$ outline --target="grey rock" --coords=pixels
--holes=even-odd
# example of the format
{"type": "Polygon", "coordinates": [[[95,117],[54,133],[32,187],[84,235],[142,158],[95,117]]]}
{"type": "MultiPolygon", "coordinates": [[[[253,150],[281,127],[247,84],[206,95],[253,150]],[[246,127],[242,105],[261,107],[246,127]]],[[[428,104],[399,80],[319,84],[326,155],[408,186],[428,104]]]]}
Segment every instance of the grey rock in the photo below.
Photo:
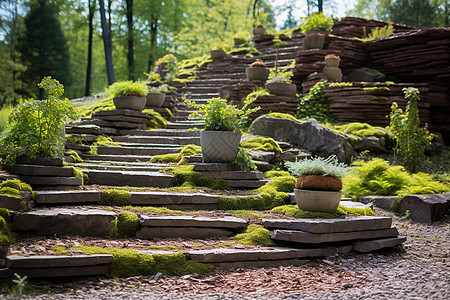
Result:
{"type": "Polygon", "coordinates": [[[222,237],[231,236],[234,232],[229,230],[218,228],[211,228],[189,227],[143,227],[136,232],[136,237],[142,239],[165,238],[182,238],[201,239],[217,237],[222,237]]]}
{"type": "Polygon", "coordinates": [[[375,206],[389,211],[393,211],[393,208],[395,204],[399,200],[397,196],[360,196],[362,197],[358,197],[358,201],[364,203],[368,204],[372,203],[375,206]]]}
{"type": "Polygon", "coordinates": [[[347,75],[349,81],[366,82],[377,82],[382,80],[384,78],[378,73],[365,69],[366,70],[361,69],[357,69],[347,75]]]}
{"type": "Polygon", "coordinates": [[[386,145],[386,139],[383,137],[370,136],[368,137],[360,138],[359,137],[357,142],[352,144],[353,147],[355,151],[364,151],[366,150],[377,153],[383,153],[387,152],[386,145]]]}
{"type": "Polygon", "coordinates": [[[406,237],[397,237],[395,238],[379,239],[375,240],[365,241],[356,242],[354,245],[354,249],[359,252],[363,252],[363,253],[375,251],[380,249],[393,247],[401,244],[405,242],[406,241],[406,237]]]}
{"type": "Polygon", "coordinates": [[[171,187],[173,181],[173,177],[174,176],[156,172],[145,172],[123,171],[109,171],[87,170],[83,170],[89,177],[89,183],[94,184],[116,186],[124,186],[126,185],[136,187],[157,187],[164,188],[171,187]]]}
{"type": "Polygon", "coordinates": [[[253,160],[253,162],[256,166],[259,171],[264,172],[269,171],[275,168],[275,165],[267,163],[268,162],[258,161],[253,160]]]}
{"type": "Polygon", "coordinates": [[[405,196],[401,202],[401,212],[409,211],[410,215],[409,216],[413,221],[425,223],[429,223],[433,222],[438,221],[444,218],[447,213],[450,209],[450,192],[442,194],[411,195],[405,196]]]}
{"type": "Polygon", "coordinates": [[[147,119],[149,119],[153,118],[149,115],[145,113],[139,111],[126,109],[114,109],[116,110],[102,111],[94,112],[93,115],[94,117],[113,116],[125,116],[142,118],[147,119]]]}
{"type": "Polygon", "coordinates": [[[345,219],[302,219],[294,220],[272,219],[263,219],[262,222],[265,228],[280,229],[299,230],[305,232],[321,234],[326,233],[353,232],[386,229],[391,228],[392,222],[392,218],[388,217],[381,217],[362,216],[358,217],[345,219]]]}
{"type": "Polygon", "coordinates": [[[96,254],[94,255],[82,255],[68,256],[64,255],[56,256],[51,255],[45,256],[32,256],[28,257],[22,256],[7,256],[7,264],[8,268],[13,268],[18,269],[25,268],[29,269],[38,268],[67,267],[82,266],[90,266],[108,264],[112,262],[114,256],[107,254],[96,254]]]}
{"type": "Polygon", "coordinates": [[[270,180],[228,180],[232,188],[252,189],[255,189],[260,187],[266,184],[270,180]]]}
{"type": "Polygon", "coordinates": [[[241,170],[240,166],[236,164],[220,163],[195,163],[194,166],[194,171],[200,172],[205,171],[241,171],[241,170]]]}
{"type": "Polygon", "coordinates": [[[63,165],[63,161],[61,158],[45,157],[38,157],[33,159],[26,157],[21,157],[16,160],[16,164],[38,165],[51,166],[57,166],[62,167],[63,165]]]}
{"type": "Polygon", "coordinates": [[[22,199],[20,198],[4,195],[0,194],[0,206],[1,208],[5,208],[9,210],[20,210],[22,206],[21,207],[21,203],[22,199]]]}
{"type": "Polygon", "coordinates": [[[246,149],[252,158],[252,160],[262,161],[265,162],[269,163],[270,162],[274,159],[275,156],[275,152],[262,151],[260,150],[246,149]]]}
{"type": "Polygon", "coordinates": [[[352,199],[346,198],[341,198],[339,205],[343,206],[347,208],[353,208],[364,209],[368,208],[373,209],[373,205],[371,204],[366,205],[366,204],[360,202],[354,201],[348,201],[352,199]],[[348,200],[342,200],[344,199],[350,199],[348,200]]]}
{"type": "Polygon", "coordinates": [[[18,175],[39,176],[48,176],[69,177],[73,177],[73,169],[69,168],[53,166],[44,166],[30,165],[16,164],[12,170],[13,173],[18,175]]]}
{"type": "Polygon", "coordinates": [[[312,154],[327,157],[331,155],[336,155],[339,160],[343,162],[350,162],[354,152],[352,147],[345,136],[336,133],[320,125],[313,119],[303,122],[298,122],[293,120],[276,118],[271,118],[264,116],[259,116],[252,124],[249,131],[253,134],[266,136],[287,141],[295,146],[305,149],[312,152],[312,154]]]}

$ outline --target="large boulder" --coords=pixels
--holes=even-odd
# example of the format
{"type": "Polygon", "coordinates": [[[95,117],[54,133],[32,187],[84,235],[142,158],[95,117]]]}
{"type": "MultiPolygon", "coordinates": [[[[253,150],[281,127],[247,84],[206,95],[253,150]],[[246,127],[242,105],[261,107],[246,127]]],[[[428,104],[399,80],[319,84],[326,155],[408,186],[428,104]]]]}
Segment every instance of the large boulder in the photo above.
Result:
{"type": "Polygon", "coordinates": [[[442,220],[450,210],[450,192],[440,194],[409,195],[403,198],[401,202],[401,212],[404,213],[409,212],[409,216],[413,221],[417,222],[426,223],[430,223],[442,220]]]}
{"type": "Polygon", "coordinates": [[[312,119],[305,122],[301,122],[289,119],[275,118],[264,116],[260,116],[254,121],[250,127],[250,132],[253,134],[271,137],[277,140],[284,140],[300,148],[308,150],[314,155],[325,157],[332,155],[336,155],[339,161],[349,163],[354,153],[353,149],[346,137],[318,124],[316,120],[312,119]]]}

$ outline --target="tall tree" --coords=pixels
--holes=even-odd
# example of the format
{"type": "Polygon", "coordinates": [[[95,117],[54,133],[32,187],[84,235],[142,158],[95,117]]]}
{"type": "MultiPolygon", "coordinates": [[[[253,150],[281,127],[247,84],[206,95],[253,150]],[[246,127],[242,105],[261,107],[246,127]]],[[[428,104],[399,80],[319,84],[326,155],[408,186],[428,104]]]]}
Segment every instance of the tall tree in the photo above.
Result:
{"type": "Polygon", "coordinates": [[[125,10],[126,10],[127,27],[128,31],[127,31],[128,53],[127,57],[128,61],[128,74],[129,80],[135,80],[134,67],[134,58],[133,37],[133,0],[126,0],[125,10]]]}
{"type": "Polygon", "coordinates": [[[63,84],[68,86],[71,82],[71,73],[69,67],[69,62],[70,58],[66,40],[59,21],[57,17],[58,12],[55,10],[55,6],[49,4],[47,0],[38,0],[32,2],[28,13],[25,18],[25,33],[24,37],[20,42],[20,49],[22,53],[24,61],[28,68],[24,75],[24,77],[30,86],[31,90],[42,98],[43,94],[43,90],[37,88],[37,85],[44,76],[51,76],[58,79],[63,84]]]}
{"type": "Polygon", "coordinates": [[[115,81],[114,71],[113,67],[112,58],[112,48],[111,33],[108,27],[106,20],[104,1],[105,0],[99,0],[102,29],[103,34],[102,32],[104,46],[106,66],[107,72],[108,81],[108,85],[112,85],[115,81]]]}
{"type": "Polygon", "coordinates": [[[88,0],[88,17],[89,21],[88,46],[87,67],[86,72],[85,95],[85,96],[89,96],[91,92],[91,85],[92,63],[92,58],[93,36],[93,21],[95,13],[96,1],[97,0],[88,0]]]}

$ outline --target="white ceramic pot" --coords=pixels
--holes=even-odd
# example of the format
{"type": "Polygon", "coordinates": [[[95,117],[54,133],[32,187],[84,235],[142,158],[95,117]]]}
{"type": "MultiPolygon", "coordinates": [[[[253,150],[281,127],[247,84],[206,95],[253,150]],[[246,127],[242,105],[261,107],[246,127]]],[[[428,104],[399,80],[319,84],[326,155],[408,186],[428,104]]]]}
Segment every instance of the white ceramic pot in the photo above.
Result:
{"type": "Polygon", "coordinates": [[[299,209],[314,212],[323,212],[332,214],[335,213],[339,205],[342,193],[341,191],[318,191],[298,189],[294,189],[295,197],[299,209]]]}
{"type": "Polygon", "coordinates": [[[234,161],[236,157],[237,153],[239,149],[241,134],[237,132],[223,131],[200,131],[201,149],[204,163],[230,163],[234,161]]]}

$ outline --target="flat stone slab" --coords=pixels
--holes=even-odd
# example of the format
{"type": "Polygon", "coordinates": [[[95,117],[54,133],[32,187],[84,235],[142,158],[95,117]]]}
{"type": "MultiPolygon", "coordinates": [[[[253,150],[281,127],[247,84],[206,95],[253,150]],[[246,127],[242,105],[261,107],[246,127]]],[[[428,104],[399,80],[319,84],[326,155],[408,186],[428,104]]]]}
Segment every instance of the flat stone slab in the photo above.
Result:
{"type": "Polygon", "coordinates": [[[416,222],[429,223],[437,221],[443,219],[450,209],[450,192],[442,194],[410,195],[403,198],[401,202],[401,212],[409,211],[409,216],[412,220],[416,222]]]}
{"type": "Polygon", "coordinates": [[[218,237],[224,237],[233,235],[234,231],[224,229],[220,228],[190,227],[143,227],[136,232],[136,237],[141,239],[164,238],[181,238],[200,239],[218,237]]]}
{"type": "Polygon", "coordinates": [[[0,194],[0,206],[1,208],[5,208],[9,210],[19,210],[21,207],[21,203],[22,199],[20,198],[4,195],[0,194]]]}
{"type": "Polygon", "coordinates": [[[15,231],[20,231],[33,232],[40,235],[69,235],[92,236],[109,236],[110,230],[110,222],[115,219],[116,213],[110,211],[90,209],[89,210],[67,209],[54,209],[50,210],[40,210],[23,213],[14,214],[12,222],[15,231]]]}
{"type": "Polygon", "coordinates": [[[87,276],[95,276],[108,275],[110,267],[109,263],[104,265],[89,266],[71,267],[43,268],[38,269],[34,268],[30,269],[26,268],[20,269],[8,269],[12,274],[16,273],[22,276],[26,276],[29,278],[47,278],[64,277],[87,276]]]}
{"type": "Polygon", "coordinates": [[[370,230],[389,229],[392,225],[392,217],[380,217],[362,216],[353,218],[343,219],[338,218],[334,219],[300,219],[294,220],[272,219],[263,219],[262,223],[266,228],[275,229],[280,229],[297,230],[312,233],[328,233],[349,232],[366,231],[370,230]]]}
{"type": "Polygon", "coordinates": [[[36,199],[36,204],[68,204],[91,203],[99,203],[101,198],[101,191],[81,190],[73,190],[71,191],[42,191],[38,192],[36,199]]]}
{"type": "Polygon", "coordinates": [[[231,187],[236,188],[251,189],[255,189],[260,187],[264,185],[271,180],[228,180],[230,184],[231,187]]]}
{"type": "Polygon", "coordinates": [[[189,258],[195,261],[205,263],[237,262],[250,261],[269,261],[298,259],[302,258],[328,256],[338,253],[342,254],[350,252],[353,248],[352,246],[347,246],[345,247],[328,247],[320,248],[302,249],[279,247],[275,247],[260,249],[226,249],[196,250],[190,251],[185,253],[189,258]]]}
{"type": "Polygon", "coordinates": [[[202,176],[210,178],[220,178],[228,180],[259,180],[263,177],[263,173],[259,171],[253,171],[249,172],[241,171],[203,171],[201,172],[202,176]]]}
{"type": "Polygon", "coordinates": [[[360,196],[362,197],[358,197],[358,201],[367,204],[372,204],[375,206],[389,211],[393,211],[394,204],[399,200],[398,197],[394,196],[360,196]]]}
{"type": "Polygon", "coordinates": [[[369,204],[365,204],[360,202],[349,200],[352,198],[341,198],[339,205],[341,205],[347,208],[353,208],[364,209],[368,208],[373,209],[373,205],[369,204]]]}
{"type": "Polygon", "coordinates": [[[163,216],[159,217],[141,216],[141,226],[144,227],[196,227],[219,228],[224,228],[233,230],[245,228],[247,226],[247,222],[243,219],[234,217],[219,217],[215,218],[205,217],[183,216],[163,216]]]}
{"type": "Polygon", "coordinates": [[[73,134],[71,133],[79,134],[83,134],[102,135],[115,135],[119,134],[119,130],[115,128],[103,127],[103,128],[96,125],[79,125],[81,126],[71,127],[66,127],[66,133],[68,133],[73,134]]]}
{"type": "Polygon", "coordinates": [[[356,242],[354,245],[354,249],[359,252],[363,252],[363,253],[375,251],[380,249],[393,247],[401,244],[405,242],[406,241],[406,237],[397,237],[395,238],[378,239],[376,240],[364,241],[356,242]]]}
{"type": "Polygon", "coordinates": [[[194,166],[194,171],[201,172],[205,171],[206,172],[210,172],[217,171],[215,172],[232,171],[241,171],[241,170],[240,166],[236,164],[218,163],[195,163],[194,166]]]}
{"type": "Polygon", "coordinates": [[[134,117],[130,116],[119,116],[121,115],[113,116],[104,116],[94,115],[93,117],[97,119],[108,121],[124,123],[130,123],[145,124],[152,117],[148,116],[149,118],[134,117]]]}
{"type": "Polygon", "coordinates": [[[33,268],[48,268],[65,267],[88,266],[100,265],[107,264],[111,263],[113,259],[113,255],[105,254],[97,254],[95,255],[81,255],[69,256],[65,255],[59,256],[31,256],[27,257],[23,256],[16,256],[12,255],[7,257],[7,267],[19,269],[24,268],[32,269],[33,268]]]}
{"type": "Polygon", "coordinates": [[[45,157],[38,157],[32,160],[29,158],[25,157],[21,157],[16,160],[17,164],[34,165],[53,166],[57,166],[62,167],[63,165],[63,161],[61,158],[45,157]]]}
{"type": "Polygon", "coordinates": [[[105,155],[149,155],[149,156],[165,154],[174,153],[178,153],[180,150],[180,148],[174,147],[153,147],[149,148],[127,147],[98,147],[98,154],[105,155]]]}
{"type": "Polygon", "coordinates": [[[220,199],[220,196],[200,193],[181,193],[159,192],[130,192],[131,195],[130,202],[131,205],[146,205],[150,206],[155,205],[181,205],[190,204],[194,205],[199,204],[217,204],[220,199]]]}
{"type": "Polygon", "coordinates": [[[18,175],[41,176],[46,176],[69,177],[73,177],[73,169],[69,168],[53,166],[44,166],[30,165],[16,164],[13,168],[12,172],[18,175]]]}
{"type": "Polygon", "coordinates": [[[172,175],[165,174],[157,172],[143,172],[133,171],[89,170],[83,170],[89,177],[89,184],[94,184],[116,186],[122,186],[145,187],[154,187],[167,188],[172,186],[173,179],[172,175]]]}
{"type": "Polygon", "coordinates": [[[117,142],[138,143],[142,143],[165,144],[173,144],[186,145],[191,144],[200,145],[200,137],[184,137],[162,136],[116,136],[118,137],[113,137],[113,141],[117,142]]]}
{"type": "Polygon", "coordinates": [[[275,240],[307,244],[314,244],[347,241],[365,239],[373,239],[380,238],[397,237],[398,233],[397,228],[393,227],[388,229],[374,230],[365,231],[349,232],[327,233],[312,233],[300,231],[288,230],[277,230],[271,231],[271,238],[275,240]]]}
{"type": "Polygon", "coordinates": [[[143,118],[148,119],[148,120],[152,118],[152,116],[142,112],[133,110],[125,109],[116,109],[114,110],[93,112],[93,116],[97,117],[98,116],[126,116],[143,118]]]}
{"type": "Polygon", "coordinates": [[[73,177],[61,177],[41,176],[19,176],[21,180],[31,185],[40,186],[81,186],[82,184],[82,180],[81,178],[73,177]]]}

